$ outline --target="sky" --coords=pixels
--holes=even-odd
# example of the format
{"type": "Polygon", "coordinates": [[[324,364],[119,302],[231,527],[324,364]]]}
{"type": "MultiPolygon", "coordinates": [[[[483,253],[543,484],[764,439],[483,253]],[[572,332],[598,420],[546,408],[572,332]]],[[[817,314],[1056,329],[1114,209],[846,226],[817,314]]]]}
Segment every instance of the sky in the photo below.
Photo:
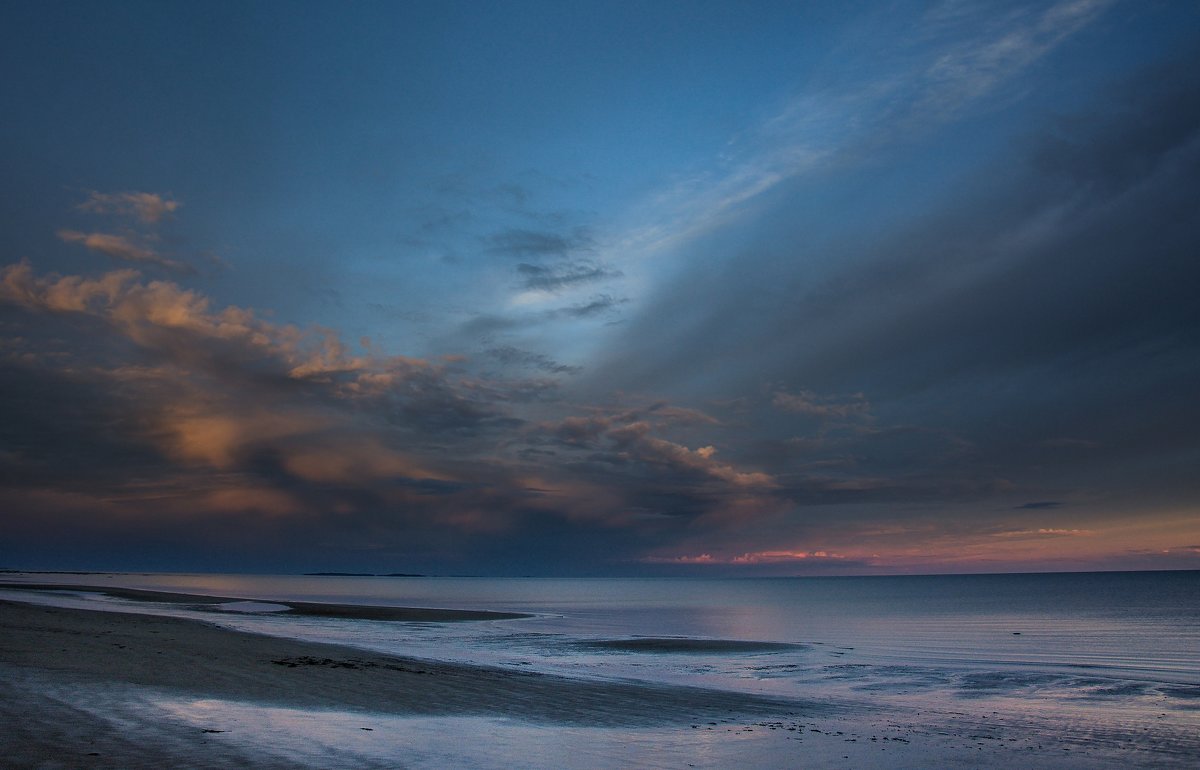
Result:
{"type": "Polygon", "coordinates": [[[472,575],[808,575],[1200,568],[1200,4],[1149,0],[1039,0],[1035,2],[210,2],[46,2],[2,4],[0,12],[0,568],[268,572],[339,571],[472,575]]]}

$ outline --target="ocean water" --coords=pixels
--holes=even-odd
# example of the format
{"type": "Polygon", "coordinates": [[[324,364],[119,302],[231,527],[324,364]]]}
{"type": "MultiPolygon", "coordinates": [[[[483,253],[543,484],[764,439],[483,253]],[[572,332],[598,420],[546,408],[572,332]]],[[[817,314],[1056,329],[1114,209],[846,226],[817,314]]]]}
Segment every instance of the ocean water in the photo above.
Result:
{"type": "MultiPolygon", "coordinates": [[[[232,597],[263,602],[309,601],[372,605],[518,611],[532,616],[515,620],[459,623],[410,623],[294,617],[271,612],[272,605],[241,604],[216,612],[75,594],[44,596],[41,601],[197,617],[234,628],[433,659],[504,666],[569,676],[705,686],[867,708],[878,726],[888,724],[935,736],[974,736],[982,749],[986,741],[1021,741],[1085,751],[1097,767],[1132,757],[1135,764],[1200,764],[1200,572],[743,579],[521,579],[167,575],[57,576],[59,580],[232,597]]],[[[1047,765],[1067,763],[1066,754],[1047,765]]]]}

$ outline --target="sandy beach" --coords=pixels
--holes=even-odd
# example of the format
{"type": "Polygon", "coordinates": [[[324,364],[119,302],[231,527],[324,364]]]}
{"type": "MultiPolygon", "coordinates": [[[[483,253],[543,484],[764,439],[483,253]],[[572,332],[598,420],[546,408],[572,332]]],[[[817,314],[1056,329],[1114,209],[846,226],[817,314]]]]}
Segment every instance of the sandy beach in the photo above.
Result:
{"type": "MultiPolygon", "coordinates": [[[[573,677],[514,667],[448,662],[234,630],[216,624],[228,603],[249,600],[122,588],[20,583],[0,599],[0,752],[5,768],[415,767],[540,768],[655,767],[823,767],[851,768],[996,767],[1113,768],[1133,766],[1187,766],[1197,750],[1190,711],[1165,712],[1151,721],[1130,711],[1128,723],[1090,724],[1031,702],[1008,701],[1007,712],[973,709],[969,697],[937,710],[916,710],[865,697],[848,700],[817,688],[810,699],[601,676],[573,677]],[[29,603],[61,596],[63,590],[101,592],[124,601],[122,612],[29,603]],[[138,612],[166,604],[213,614],[214,622],[138,612]]],[[[521,617],[520,613],[287,602],[288,611],[322,624],[336,618],[448,624],[521,617]]],[[[593,641],[590,647],[636,654],[749,654],[789,649],[789,645],[716,639],[636,638],[593,641]]]]}
{"type": "Polygon", "coordinates": [[[0,662],[96,681],[120,682],[200,695],[308,708],[349,708],[401,714],[501,715],[566,724],[632,725],[740,715],[761,715],[797,709],[800,704],[713,690],[571,680],[535,673],[393,657],[347,648],[230,631],[199,622],[166,617],[68,609],[0,602],[0,662]]]}
{"type": "Polygon", "coordinates": [[[571,680],[536,673],[457,665],[379,655],[354,649],[241,633],[194,621],[165,617],[59,608],[0,601],[0,719],[8,726],[0,740],[6,766],[45,767],[105,766],[118,767],[162,765],[217,766],[244,761],[258,766],[264,758],[243,756],[213,742],[213,734],[195,730],[163,735],[164,725],[125,722],[123,734],[113,732],[112,725],[70,701],[72,695],[89,690],[112,695],[130,685],[186,696],[223,699],[302,709],[333,709],[397,715],[505,717],[547,724],[604,727],[630,727],[795,715],[802,704],[706,689],[571,680]]]}

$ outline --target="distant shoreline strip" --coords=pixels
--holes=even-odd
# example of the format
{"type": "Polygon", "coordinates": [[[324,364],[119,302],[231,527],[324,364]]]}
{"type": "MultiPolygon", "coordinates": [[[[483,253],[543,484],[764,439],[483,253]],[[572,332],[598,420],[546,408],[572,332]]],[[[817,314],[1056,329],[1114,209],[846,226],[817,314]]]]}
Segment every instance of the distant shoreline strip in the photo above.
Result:
{"type": "Polygon", "coordinates": [[[216,605],[234,602],[255,601],[283,605],[289,609],[269,613],[275,615],[323,617],[343,619],[412,622],[451,622],[507,620],[535,617],[527,613],[436,608],[373,606],[349,604],[306,602],[255,597],[223,597],[120,587],[74,584],[0,582],[0,589],[40,591],[82,591],[133,601],[190,605],[199,610],[219,611],[216,605]]]}

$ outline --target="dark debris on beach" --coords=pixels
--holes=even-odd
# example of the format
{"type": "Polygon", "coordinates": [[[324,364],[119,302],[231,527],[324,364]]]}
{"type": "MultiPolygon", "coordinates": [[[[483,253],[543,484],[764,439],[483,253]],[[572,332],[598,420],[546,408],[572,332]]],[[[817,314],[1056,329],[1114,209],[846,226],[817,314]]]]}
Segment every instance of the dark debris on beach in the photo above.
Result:
{"type": "Polygon", "coordinates": [[[315,666],[319,667],[349,669],[384,669],[413,674],[432,675],[436,672],[398,664],[383,663],[358,659],[350,659],[338,660],[330,658],[318,658],[310,656],[299,656],[274,659],[270,663],[290,668],[315,666]]]}

